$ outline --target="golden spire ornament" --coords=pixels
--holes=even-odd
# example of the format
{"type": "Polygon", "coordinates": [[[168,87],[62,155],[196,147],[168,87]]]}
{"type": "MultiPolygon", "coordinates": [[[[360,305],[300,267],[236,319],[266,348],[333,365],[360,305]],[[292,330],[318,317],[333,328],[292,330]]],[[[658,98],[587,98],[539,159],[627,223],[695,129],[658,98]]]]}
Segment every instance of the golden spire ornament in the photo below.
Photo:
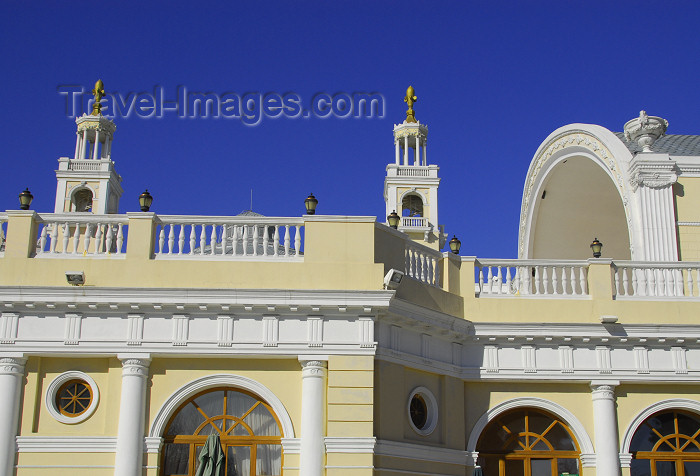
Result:
{"type": "Polygon", "coordinates": [[[406,118],[406,122],[411,123],[415,123],[417,122],[415,118],[415,113],[412,106],[417,101],[417,97],[415,95],[415,91],[413,87],[409,86],[406,93],[404,100],[408,105],[408,109],[406,113],[407,117],[406,118]]]}
{"type": "Polygon", "coordinates": [[[101,99],[105,96],[104,85],[101,79],[98,79],[92,92],[94,98],[94,102],[92,111],[91,115],[96,116],[101,116],[101,99]]]}

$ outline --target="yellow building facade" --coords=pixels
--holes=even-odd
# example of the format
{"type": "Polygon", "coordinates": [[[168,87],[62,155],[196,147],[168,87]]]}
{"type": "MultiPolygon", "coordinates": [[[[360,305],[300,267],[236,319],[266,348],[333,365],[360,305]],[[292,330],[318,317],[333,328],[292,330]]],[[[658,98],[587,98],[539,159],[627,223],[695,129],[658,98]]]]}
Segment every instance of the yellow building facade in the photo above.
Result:
{"type": "Polygon", "coordinates": [[[521,213],[518,260],[488,259],[441,251],[448,238],[437,219],[439,168],[427,160],[427,127],[410,115],[394,128],[395,157],[388,162],[384,193],[388,214],[398,214],[396,229],[373,217],[306,214],[300,217],[158,215],[149,211],[116,214],[122,189],[110,155],[115,125],[97,111],[79,118],[75,155],[59,159],[55,211],[49,214],[26,209],[0,212],[0,472],[7,475],[188,476],[197,472],[209,434],[218,437],[227,476],[462,475],[695,476],[700,470],[700,136],[667,136],[665,120],[642,113],[617,134],[599,126],[574,123],[554,131],[536,151],[525,181],[521,213]],[[575,243],[574,237],[595,238],[604,243],[603,257],[593,258],[587,244],[575,243]]]}

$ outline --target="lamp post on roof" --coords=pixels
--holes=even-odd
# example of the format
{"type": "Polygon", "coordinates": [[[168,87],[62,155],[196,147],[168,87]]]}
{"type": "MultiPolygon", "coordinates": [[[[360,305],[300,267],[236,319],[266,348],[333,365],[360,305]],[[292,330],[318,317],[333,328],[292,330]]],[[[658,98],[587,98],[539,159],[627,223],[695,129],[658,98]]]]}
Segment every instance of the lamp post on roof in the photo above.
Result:
{"type": "Polygon", "coordinates": [[[146,188],[146,190],[139,196],[139,202],[141,211],[144,212],[148,212],[153,201],[153,198],[146,188]]]}
{"type": "Polygon", "coordinates": [[[28,189],[29,188],[25,188],[25,190],[19,194],[20,208],[22,210],[28,210],[33,199],[33,195],[31,193],[28,189]]]}
{"type": "Polygon", "coordinates": [[[318,201],[315,196],[311,193],[305,200],[305,205],[307,214],[310,215],[314,215],[318,202],[318,201]]]}
{"type": "Polygon", "coordinates": [[[387,221],[390,227],[397,229],[400,220],[400,216],[397,214],[395,210],[394,209],[387,217],[387,221]]]}
{"type": "Polygon", "coordinates": [[[594,258],[600,258],[602,254],[601,252],[603,245],[596,237],[590,245],[591,250],[592,249],[594,258]]]}

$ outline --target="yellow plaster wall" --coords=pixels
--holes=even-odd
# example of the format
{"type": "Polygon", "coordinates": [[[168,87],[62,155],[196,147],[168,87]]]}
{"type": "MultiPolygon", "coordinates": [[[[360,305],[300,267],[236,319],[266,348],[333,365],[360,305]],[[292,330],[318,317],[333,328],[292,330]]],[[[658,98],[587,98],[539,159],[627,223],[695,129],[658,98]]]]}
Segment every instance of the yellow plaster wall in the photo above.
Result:
{"type": "Polygon", "coordinates": [[[190,382],[199,378],[216,374],[233,374],[250,378],[267,387],[281,400],[291,419],[296,433],[299,433],[301,413],[301,368],[298,360],[286,359],[259,359],[237,358],[228,359],[154,358],[150,366],[151,382],[147,399],[149,403],[147,408],[146,429],[147,435],[158,412],[173,393],[190,382]]]}
{"type": "Polygon", "coordinates": [[[700,261],[700,226],[677,226],[680,249],[680,259],[683,261],[700,261]]]}
{"type": "Polygon", "coordinates": [[[89,436],[116,436],[118,422],[114,415],[118,416],[121,378],[121,366],[116,359],[98,358],[29,357],[27,364],[27,383],[24,388],[20,428],[19,434],[23,436],[42,435],[42,436],[53,435],[68,436],[72,435],[89,436]],[[71,370],[75,370],[83,372],[95,380],[99,390],[99,402],[94,414],[83,422],[71,425],[62,423],[54,419],[46,408],[45,399],[48,387],[52,381],[62,373],[71,370]]]}
{"type": "Polygon", "coordinates": [[[114,472],[114,455],[110,453],[79,453],[19,453],[17,460],[17,476],[33,476],[37,475],[56,476],[71,476],[75,475],[82,476],[112,476],[114,472]]]}
{"type": "Polygon", "coordinates": [[[373,390],[374,370],[374,360],[372,356],[330,356],[328,363],[327,418],[327,436],[344,437],[373,437],[373,416],[374,394],[373,390]]]}
{"type": "Polygon", "coordinates": [[[700,202],[700,177],[689,177],[680,177],[677,184],[674,185],[673,189],[676,200],[676,209],[678,221],[683,221],[700,222],[700,207],[697,206],[700,202]]]}

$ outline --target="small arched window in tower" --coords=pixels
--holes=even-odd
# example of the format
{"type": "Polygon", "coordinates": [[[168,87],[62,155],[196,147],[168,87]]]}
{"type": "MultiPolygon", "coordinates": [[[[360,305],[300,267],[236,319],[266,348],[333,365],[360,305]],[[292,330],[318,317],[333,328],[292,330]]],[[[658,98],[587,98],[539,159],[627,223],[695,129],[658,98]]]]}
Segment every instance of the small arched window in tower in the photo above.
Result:
{"type": "Polygon", "coordinates": [[[71,202],[71,211],[80,212],[91,212],[92,208],[93,196],[92,191],[86,188],[84,188],[74,193],[71,202]]]}
{"type": "Polygon", "coordinates": [[[419,195],[415,194],[408,194],[403,197],[402,202],[402,216],[415,217],[423,217],[423,203],[422,199],[419,195]]]}

